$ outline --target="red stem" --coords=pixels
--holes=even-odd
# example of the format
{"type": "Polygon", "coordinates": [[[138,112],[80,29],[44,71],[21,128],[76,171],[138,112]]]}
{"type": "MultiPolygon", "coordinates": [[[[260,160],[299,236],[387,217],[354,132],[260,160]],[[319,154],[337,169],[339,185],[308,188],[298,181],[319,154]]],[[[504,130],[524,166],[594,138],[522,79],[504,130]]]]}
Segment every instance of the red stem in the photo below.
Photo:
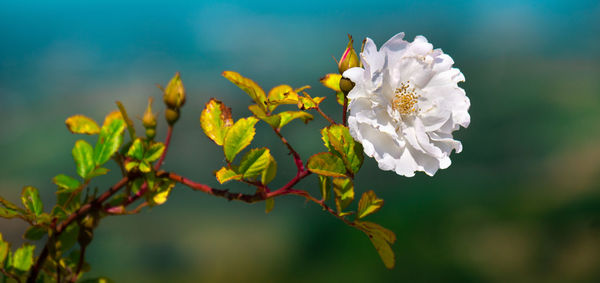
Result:
{"type": "Polygon", "coordinates": [[[165,148],[160,158],[156,164],[154,168],[156,172],[157,171],[159,170],[166,156],[170,143],[172,135],[173,130],[173,126],[171,125],[168,126],[167,135],[165,141],[165,148]]]}

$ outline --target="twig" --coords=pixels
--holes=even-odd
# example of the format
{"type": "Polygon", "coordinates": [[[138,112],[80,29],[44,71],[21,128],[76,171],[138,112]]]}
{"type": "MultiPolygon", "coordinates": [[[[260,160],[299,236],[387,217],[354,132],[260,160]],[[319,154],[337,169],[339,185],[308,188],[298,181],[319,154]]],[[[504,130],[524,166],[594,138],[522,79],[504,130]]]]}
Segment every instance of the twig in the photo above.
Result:
{"type": "Polygon", "coordinates": [[[70,280],[72,283],[76,282],[83,266],[87,245],[83,245],[85,246],[81,246],[81,249],[79,257],[78,262],[76,269],[76,271],[70,280]]]}
{"type": "Polygon", "coordinates": [[[13,274],[9,273],[5,270],[3,269],[5,268],[0,268],[0,272],[6,276],[6,277],[11,278],[18,282],[18,283],[22,283],[21,282],[20,278],[13,274]]]}
{"type": "Polygon", "coordinates": [[[333,125],[337,124],[334,120],[323,112],[317,104],[317,107],[315,108],[320,115],[326,119],[329,123],[333,125]]]}
{"type": "Polygon", "coordinates": [[[302,160],[300,156],[289,143],[280,133],[280,129],[276,128],[273,127],[273,129],[282,142],[288,148],[294,159],[295,164],[298,170],[298,174],[300,174],[300,172],[305,171],[304,165],[302,160]]]}
{"type": "Polygon", "coordinates": [[[165,148],[160,158],[156,164],[154,168],[156,172],[157,171],[159,170],[165,158],[170,144],[173,128],[172,124],[168,126],[167,135],[165,141],[165,148]]]}

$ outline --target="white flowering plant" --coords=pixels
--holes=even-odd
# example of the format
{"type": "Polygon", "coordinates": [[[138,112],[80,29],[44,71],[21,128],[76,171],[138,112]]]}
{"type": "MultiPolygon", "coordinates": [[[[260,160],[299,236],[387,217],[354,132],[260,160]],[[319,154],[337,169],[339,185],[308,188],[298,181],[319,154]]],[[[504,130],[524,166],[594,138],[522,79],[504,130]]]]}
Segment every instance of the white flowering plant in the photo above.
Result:
{"type": "MultiPolygon", "coordinates": [[[[206,185],[162,168],[174,129],[186,100],[186,91],[178,72],[163,89],[164,113],[168,126],[165,142],[156,141],[157,114],[153,113],[151,97],[142,119],[144,133],[139,135],[124,106],[117,101],[118,109],[108,114],[101,125],[85,115],[75,115],[66,119],[66,126],[72,134],[98,136],[94,147],[84,139],[77,140],[72,150],[77,176],[60,174],[52,178],[57,190],[57,200],[50,210],[45,210],[36,188],[27,185],[21,192],[22,207],[0,197],[0,217],[21,219],[31,226],[23,234],[28,243],[13,251],[0,235],[0,271],[5,280],[20,282],[74,282],[81,280],[90,267],[85,260],[86,249],[93,239],[95,230],[105,216],[138,214],[148,207],[156,207],[166,202],[177,184],[214,196],[250,203],[265,201],[267,214],[274,208],[276,198],[287,195],[296,195],[320,206],[323,210],[367,235],[387,268],[394,268],[395,260],[391,246],[397,238],[393,232],[364,218],[380,210],[384,203],[372,190],[364,192],[360,198],[355,198],[354,179],[363,164],[364,154],[375,159],[382,170],[390,170],[400,175],[410,177],[420,170],[431,176],[450,165],[450,153],[462,151],[461,143],[453,138],[452,132],[469,125],[469,100],[457,83],[464,80],[462,73],[453,67],[452,59],[420,36],[408,43],[401,32],[389,40],[378,50],[371,38],[365,40],[359,56],[354,50],[352,37],[338,63],[338,73],[325,75],[320,82],[335,91],[335,98],[341,107],[341,120],[336,122],[319,107],[326,96],[314,97],[308,94],[309,86],[295,88],[286,84],[277,86],[266,92],[257,83],[235,72],[225,71],[222,75],[249,95],[253,102],[248,108],[254,115],[236,120],[232,119],[232,110],[216,98],[210,98],[200,114],[200,125],[206,136],[223,150],[224,162],[214,170],[218,183],[241,182],[253,188],[253,192],[235,192],[206,185]],[[256,123],[265,123],[289,151],[296,169],[296,175],[279,188],[269,186],[277,174],[278,162],[268,147],[249,148],[256,133],[256,123]],[[294,141],[289,141],[282,135],[282,128],[300,125],[293,120],[300,120],[307,123],[314,119],[315,112],[330,124],[320,131],[325,150],[305,159],[293,148],[294,141]],[[101,193],[89,188],[93,181],[110,173],[121,175],[121,180],[101,193]],[[301,180],[314,176],[319,180],[319,196],[296,187],[301,180]],[[105,165],[112,160],[121,168],[118,172],[109,172],[105,165]],[[40,253],[35,253],[36,243],[43,243],[40,253]]],[[[107,278],[94,278],[85,282],[106,282],[107,278]]]]}

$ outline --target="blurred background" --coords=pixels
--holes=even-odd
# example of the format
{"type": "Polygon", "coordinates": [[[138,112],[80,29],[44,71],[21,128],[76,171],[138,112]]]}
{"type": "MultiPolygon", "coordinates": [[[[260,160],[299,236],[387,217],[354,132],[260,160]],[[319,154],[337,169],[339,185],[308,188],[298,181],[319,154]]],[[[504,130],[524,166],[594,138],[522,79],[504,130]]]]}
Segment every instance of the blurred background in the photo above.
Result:
{"type": "MultiPolygon", "coordinates": [[[[224,164],[221,150],[203,135],[198,119],[204,104],[213,96],[232,106],[235,119],[249,115],[247,95],[219,75],[223,70],[235,70],[257,82],[266,89],[284,83],[297,87],[310,84],[312,96],[329,96],[323,103],[325,111],[338,119],[341,111],[330,91],[319,84],[320,76],[338,70],[331,56],[340,57],[350,32],[359,43],[367,35],[379,45],[403,30],[408,40],[422,34],[452,57],[468,81],[461,84],[471,99],[471,126],[454,134],[464,144],[464,152],[452,156],[453,165],[430,178],[422,173],[410,179],[379,170],[373,159],[367,159],[356,181],[357,194],[373,188],[386,202],[382,210],[369,219],[395,231],[397,268],[387,271],[367,237],[297,196],[277,198],[274,210],[265,216],[264,204],[232,203],[178,186],[167,203],[135,216],[105,218],[87,254],[93,270],[85,277],[103,275],[120,282],[566,282],[600,282],[600,48],[600,3],[596,1],[360,1],[304,1],[300,3],[281,1],[65,1],[0,1],[0,195],[17,203],[24,184],[39,187],[47,209],[53,204],[55,187],[50,179],[59,173],[76,174],[70,150],[78,136],[70,135],[63,122],[71,114],[84,114],[100,121],[121,99],[132,116],[141,117],[148,96],[156,98],[155,109],[162,111],[161,94],[154,83],[165,85],[176,71],[180,71],[189,96],[163,168],[218,187],[212,172],[224,164]]],[[[318,131],[326,124],[318,117],[311,124],[290,125],[282,131],[304,157],[323,150],[318,131]]],[[[274,186],[283,184],[295,174],[293,163],[272,132],[260,126],[253,146],[271,145],[280,167],[274,186]]],[[[21,244],[25,226],[18,220],[0,220],[0,232],[16,246],[21,244]]],[[[116,181],[113,175],[91,183],[102,190],[116,181]]],[[[299,185],[317,194],[315,176],[299,185]]],[[[233,191],[252,192],[246,185],[226,184],[233,191]]],[[[158,126],[158,138],[165,138],[165,122],[158,126]]]]}

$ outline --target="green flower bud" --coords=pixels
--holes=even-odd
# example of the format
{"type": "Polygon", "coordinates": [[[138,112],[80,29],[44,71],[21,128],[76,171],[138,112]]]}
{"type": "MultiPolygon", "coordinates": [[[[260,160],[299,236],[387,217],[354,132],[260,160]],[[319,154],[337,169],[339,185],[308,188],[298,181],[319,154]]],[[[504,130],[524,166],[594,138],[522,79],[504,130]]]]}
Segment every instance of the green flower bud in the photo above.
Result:
{"type": "Polygon", "coordinates": [[[145,134],[146,134],[147,139],[151,140],[155,137],[156,131],[154,128],[146,128],[145,134]]]}
{"type": "Polygon", "coordinates": [[[340,85],[339,85],[342,92],[346,95],[352,90],[355,85],[350,79],[343,77],[340,80],[340,85]]]}
{"type": "Polygon", "coordinates": [[[166,119],[169,125],[173,125],[179,118],[180,113],[179,110],[180,109],[175,109],[167,108],[165,114],[166,119]]]}
{"type": "Polygon", "coordinates": [[[338,69],[340,74],[342,74],[347,70],[353,67],[359,67],[360,65],[360,61],[357,54],[354,50],[353,45],[353,40],[351,35],[348,35],[349,39],[348,45],[347,46],[341,58],[338,63],[338,69]]]}
{"type": "Polygon", "coordinates": [[[149,97],[148,101],[148,105],[146,110],[142,119],[143,126],[148,129],[149,128],[155,128],[157,124],[156,119],[156,115],[152,112],[152,108],[153,98],[149,97]]]}
{"type": "Polygon", "coordinates": [[[167,107],[175,109],[183,106],[185,102],[185,90],[178,71],[168,84],[164,90],[164,94],[163,99],[167,107]]]}

